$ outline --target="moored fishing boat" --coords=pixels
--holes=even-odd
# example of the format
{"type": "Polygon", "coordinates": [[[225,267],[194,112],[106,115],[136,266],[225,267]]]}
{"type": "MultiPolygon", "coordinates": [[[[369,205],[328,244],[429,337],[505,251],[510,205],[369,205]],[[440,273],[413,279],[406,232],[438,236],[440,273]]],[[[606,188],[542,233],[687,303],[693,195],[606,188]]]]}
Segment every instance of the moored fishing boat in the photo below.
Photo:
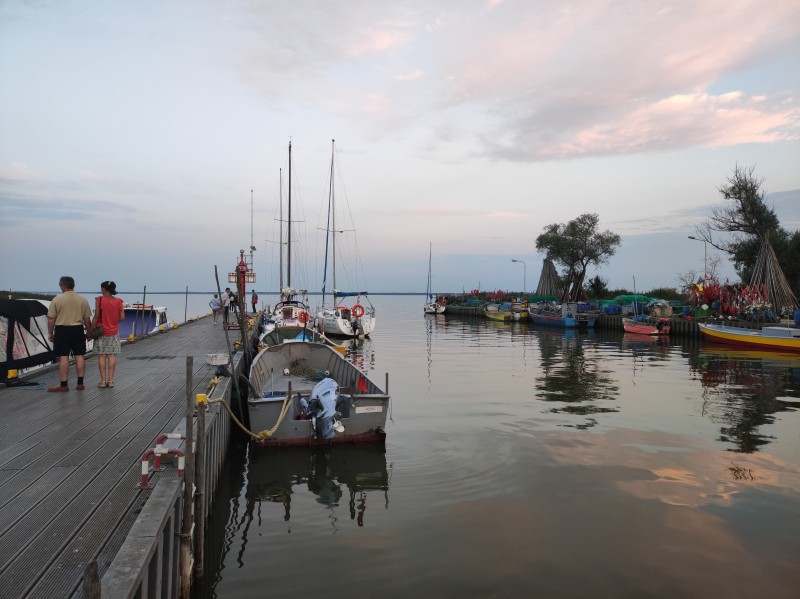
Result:
{"type": "Polygon", "coordinates": [[[758,349],[766,349],[778,351],[785,351],[800,352],[800,329],[796,328],[773,326],[763,327],[759,330],[725,326],[713,324],[698,323],[698,327],[706,339],[723,344],[758,349]]]}
{"type": "Polygon", "coordinates": [[[541,304],[537,306],[529,308],[529,319],[536,325],[557,327],[564,328],[594,328],[596,318],[594,314],[584,313],[578,312],[576,304],[562,304],[559,306],[555,306],[548,304],[541,304]]]}
{"type": "Polygon", "coordinates": [[[643,335],[669,335],[670,327],[668,318],[659,318],[656,324],[646,322],[628,318],[622,318],[623,327],[625,332],[643,335]]]}
{"type": "Polygon", "coordinates": [[[500,304],[490,303],[484,309],[484,314],[486,318],[498,321],[510,321],[514,319],[514,315],[513,315],[510,302],[500,304]]]}
{"type": "Polygon", "coordinates": [[[512,316],[514,320],[522,320],[528,318],[528,309],[529,305],[527,300],[520,301],[519,300],[511,302],[511,306],[512,316]]]}
{"type": "Polygon", "coordinates": [[[329,345],[313,342],[294,342],[267,347],[256,355],[250,370],[251,390],[258,391],[259,395],[247,399],[251,430],[259,434],[256,444],[268,446],[310,445],[383,441],[390,397],[363,373],[329,345]]]}
{"type": "Polygon", "coordinates": [[[345,353],[345,346],[338,344],[324,334],[315,329],[304,326],[299,326],[285,325],[287,326],[276,327],[259,335],[259,345],[263,347],[267,347],[284,343],[299,342],[314,342],[327,344],[342,355],[345,353]]]}

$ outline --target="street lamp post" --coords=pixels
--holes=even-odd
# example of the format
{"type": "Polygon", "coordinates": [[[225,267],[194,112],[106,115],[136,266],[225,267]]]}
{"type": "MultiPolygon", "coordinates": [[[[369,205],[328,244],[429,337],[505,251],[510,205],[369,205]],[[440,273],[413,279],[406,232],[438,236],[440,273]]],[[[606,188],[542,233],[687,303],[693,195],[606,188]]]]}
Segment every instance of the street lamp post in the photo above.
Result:
{"type": "Polygon", "coordinates": [[[704,244],[704,282],[708,278],[707,261],[707,243],[704,239],[700,239],[693,236],[688,236],[689,239],[698,241],[702,241],[704,244]]]}
{"type": "Polygon", "coordinates": [[[526,262],[522,260],[514,259],[510,259],[514,263],[522,263],[523,265],[523,295],[526,295],[526,262]]]}

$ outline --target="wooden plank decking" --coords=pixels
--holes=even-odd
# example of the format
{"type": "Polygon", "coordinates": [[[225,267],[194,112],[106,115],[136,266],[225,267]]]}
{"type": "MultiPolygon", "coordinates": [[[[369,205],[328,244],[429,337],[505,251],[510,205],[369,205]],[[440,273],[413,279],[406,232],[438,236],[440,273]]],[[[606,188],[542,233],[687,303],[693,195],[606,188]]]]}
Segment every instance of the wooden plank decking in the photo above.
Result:
{"type": "MultiPolygon", "coordinates": [[[[97,558],[101,578],[151,491],[134,488],[140,477],[141,457],[145,450],[154,446],[158,434],[172,431],[185,415],[186,395],[186,356],[193,356],[193,394],[204,391],[216,368],[206,364],[206,354],[228,352],[223,327],[206,318],[124,346],[116,369],[114,389],[100,389],[96,357],[87,359],[85,390],[77,392],[74,364],[70,368],[69,393],[49,393],[35,386],[0,388],[0,597],[78,597],[85,565],[97,558]]],[[[58,370],[51,370],[32,379],[46,387],[58,384],[58,370]]],[[[229,331],[232,344],[239,331],[229,331]]],[[[162,475],[175,476],[173,468],[162,475]]]]}

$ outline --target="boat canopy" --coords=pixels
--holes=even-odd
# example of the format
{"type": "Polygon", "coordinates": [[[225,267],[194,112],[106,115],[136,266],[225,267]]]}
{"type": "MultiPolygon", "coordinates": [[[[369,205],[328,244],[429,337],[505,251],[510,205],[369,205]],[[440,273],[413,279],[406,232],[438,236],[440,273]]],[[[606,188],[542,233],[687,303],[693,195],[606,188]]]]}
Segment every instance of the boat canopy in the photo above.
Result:
{"type": "Polygon", "coordinates": [[[355,297],[363,295],[365,296],[368,295],[368,291],[352,292],[348,292],[334,291],[334,298],[355,297]]]}
{"type": "Polygon", "coordinates": [[[55,359],[47,334],[47,305],[38,300],[28,299],[0,300],[0,379],[5,380],[10,369],[28,368],[49,363],[55,359]]]}

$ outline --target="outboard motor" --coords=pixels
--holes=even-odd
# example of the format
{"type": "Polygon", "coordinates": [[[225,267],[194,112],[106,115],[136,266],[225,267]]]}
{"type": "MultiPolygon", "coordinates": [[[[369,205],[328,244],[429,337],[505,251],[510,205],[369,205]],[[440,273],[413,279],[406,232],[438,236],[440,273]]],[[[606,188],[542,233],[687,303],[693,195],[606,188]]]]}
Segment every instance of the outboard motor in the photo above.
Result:
{"type": "Polygon", "coordinates": [[[339,395],[339,390],[337,382],[330,378],[325,378],[314,386],[307,405],[303,401],[303,406],[307,416],[312,420],[316,438],[331,439],[338,433],[342,433],[345,429],[339,419],[341,415],[336,411],[336,405],[339,395]]]}

